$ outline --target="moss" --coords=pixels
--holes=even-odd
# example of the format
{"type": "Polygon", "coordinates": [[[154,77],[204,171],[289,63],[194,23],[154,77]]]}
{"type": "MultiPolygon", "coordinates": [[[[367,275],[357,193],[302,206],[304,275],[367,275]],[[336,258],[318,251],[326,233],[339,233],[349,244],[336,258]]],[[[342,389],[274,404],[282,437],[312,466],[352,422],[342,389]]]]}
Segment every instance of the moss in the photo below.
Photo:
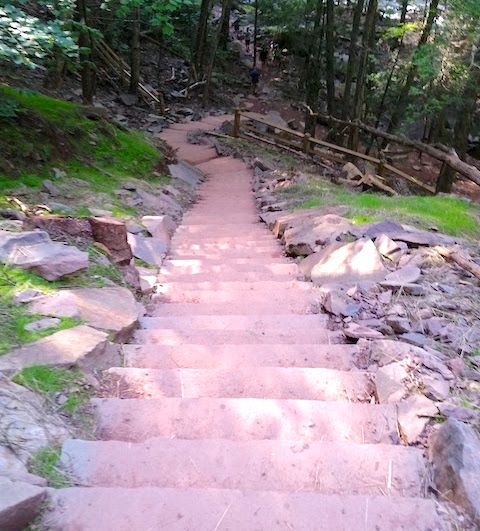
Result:
{"type": "Polygon", "coordinates": [[[29,470],[31,473],[47,479],[50,486],[54,488],[65,488],[71,486],[71,482],[63,471],[59,468],[58,464],[61,454],[59,448],[53,447],[46,447],[39,450],[31,459],[29,465],[29,470]]]}
{"type": "Polygon", "coordinates": [[[78,370],[72,370],[55,367],[38,365],[23,369],[14,376],[13,381],[18,384],[45,395],[50,396],[60,393],[67,397],[61,408],[73,417],[79,407],[89,400],[90,396],[83,374],[78,370]]]}

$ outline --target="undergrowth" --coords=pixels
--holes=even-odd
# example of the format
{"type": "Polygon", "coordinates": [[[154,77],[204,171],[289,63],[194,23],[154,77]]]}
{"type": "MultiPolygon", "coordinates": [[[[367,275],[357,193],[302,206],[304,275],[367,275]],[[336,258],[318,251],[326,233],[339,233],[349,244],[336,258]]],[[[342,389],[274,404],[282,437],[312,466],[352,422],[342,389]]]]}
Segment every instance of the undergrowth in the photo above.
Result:
{"type": "Polygon", "coordinates": [[[68,477],[58,465],[61,453],[60,449],[56,447],[44,447],[37,452],[31,459],[29,465],[29,471],[33,474],[47,479],[49,486],[56,488],[66,488],[72,485],[68,477]]]}

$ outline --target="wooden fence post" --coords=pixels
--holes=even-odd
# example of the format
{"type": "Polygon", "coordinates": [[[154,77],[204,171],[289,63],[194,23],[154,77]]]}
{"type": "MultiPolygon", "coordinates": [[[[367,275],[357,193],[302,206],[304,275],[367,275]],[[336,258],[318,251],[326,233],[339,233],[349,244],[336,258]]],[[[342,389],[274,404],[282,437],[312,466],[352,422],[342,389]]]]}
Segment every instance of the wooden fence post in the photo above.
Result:
{"type": "Polygon", "coordinates": [[[309,133],[305,133],[303,137],[302,144],[303,142],[303,150],[308,156],[311,152],[311,141],[310,143],[311,136],[309,133]]]}
{"type": "Polygon", "coordinates": [[[240,114],[240,110],[237,108],[235,111],[234,121],[233,136],[234,138],[238,138],[240,135],[240,118],[241,118],[240,114]]]}
{"type": "Polygon", "coordinates": [[[382,152],[380,152],[378,157],[379,159],[379,161],[377,167],[377,175],[380,177],[384,177],[385,175],[385,162],[386,162],[384,153],[382,152]]]}

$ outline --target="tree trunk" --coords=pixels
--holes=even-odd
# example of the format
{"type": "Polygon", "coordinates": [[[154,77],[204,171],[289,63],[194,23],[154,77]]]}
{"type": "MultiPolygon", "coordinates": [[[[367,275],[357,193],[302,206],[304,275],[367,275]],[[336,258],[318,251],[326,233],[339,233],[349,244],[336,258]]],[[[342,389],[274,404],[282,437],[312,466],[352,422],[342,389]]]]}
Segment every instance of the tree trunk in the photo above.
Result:
{"type": "Polygon", "coordinates": [[[406,20],[406,16],[408,11],[408,8],[409,0],[401,0],[401,7],[400,24],[405,24],[406,20]]]}
{"type": "Polygon", "coordinates": [[[76,9],[77,7],[77,17],[78,21],[82,27],[79,29],[78,45],[80,49],[80,68],[81,74],[82,96],[83,104],[92,105],[95,92],[95,71],[93,67],[93,40],[88,27],[86,0],[77,0],[76,9]]]}
{"type": "Polygon", "coordinates": [[[253,50],[253,67],[256,67],[257,63],[257,47],[258,25],[258,0],[255,0],[255,8],[254,21],[253,50]]]}
{"type": "Polygon", "coordinates": [[[326,74],[327,96],[327,108],[330,115],[334,115],[335,101],[335,62],[334,53],[335,49],[334,4],[334,0],[326,0],[326,30],[325,34],[326,38],[326,74]]]}
{"type": "Polygon", "coordinates": [[[365,0],[357,0],[357,4],[354,12],[350,42],[349,53],[349,58],[347,68],[344,92],[343,100],[342,117],[344,119],[351,117],[351,111],[350,107],[351,103],[351,93],[353,77],[357,69],[358,59],[358,41],[361,19],[365,0]]]}
{"type": "MultiPolygon", "coordinates": [[[[369,0],[362,38],[362,49],[359,60],[353,111],[352,115],[354,120],[360,120],[363,116],[363,108],[365,96],[365,86],[367,78],[369,53],[374,39],[378,4],[378,0],[369,0]]],[[[349,140],[349,148],[358,151],[359,137],[359,128],[353,128],[349,140]]]]}
{"type": "Polygon", "coordinates": [[[307,106],[312,110],[306,110],[305,121],[305,132],[314,137],[316,127],[317,119],[315,114],[318,109],[318,99],[320,87],[320,61],[323,38],[323,26],[322,24],[324,12],[324,0],[317,0],[317,4],[313,31],[311,36],[311,40],[309,48],[306,70],[305,97],[307,106]]]}
{"type": "Polygon", "coordinates": [[[207,69],[206,78],[206,82],[203,95],[203,105],[205,106],[209,100],[210,96],[211,88],[211,81],[213,70],[215,63],[216,52],[217,52],[221,38],[222,26],[226,16],[227,12],[231,7],[232,0],[222,0],[222,11],[217,33],[214,43],[213,49],[211,53],[211,57],[207,69]]]}
{"type": "Polygon", "coordinates": [[[199,20],[198,24],[194,49],[193,54],[193,61],[196,71],[199,76],[203,73],[203,68],[208,26],[208,21],[211,9],[211,0],[202,0],[200,10],[199,20]]]}
{"type": "Polygon", "coordinates": [[[228,42],[230,30],[231,7],[231,3],[229,3],[225,17],[223,23],[221,32],[220,41],[219,45],[222,50],[226,50],[228,42]]]}
{"type": "Polygon", "coordinates": [[[139,85],[140,75],[140,9],[138,6],[133,9],[133,17],[131,45],[130,56],[130,73],[129,94],[137,94],[139,85]]]}
{"type": "MultiPolygon", "coordinates": [[[[413,59],[407,75],[407,76],[402,88],[388,127],[388,132],[394,131],[398,126],[406,110],[409,94],[412,86],[416,78],[418,68],[413,59]]],[[[427,19],[414,55],[426,44],[429,38],[438,13],[438,8],[439,0],[431,0],[430,7],[427,19]]]]}

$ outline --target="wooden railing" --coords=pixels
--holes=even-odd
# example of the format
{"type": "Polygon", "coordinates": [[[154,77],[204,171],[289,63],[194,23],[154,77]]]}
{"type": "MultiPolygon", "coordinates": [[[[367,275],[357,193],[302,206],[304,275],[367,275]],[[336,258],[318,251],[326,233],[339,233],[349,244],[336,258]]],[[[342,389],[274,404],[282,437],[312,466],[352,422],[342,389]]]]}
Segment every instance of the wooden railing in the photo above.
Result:
{"type": "Polygon", "coordinates": [[[323,158],[345,163],[348,159],[339,157],[336,154],[347,156],[351,159],[360,159],[368,162],[375,166],[376,172],[378,176],[383,177],[389,173],[406,180],[418,187],[431,194],[435,194],[435,189],[432,187],[423,183],[414,177],[397,168],[391,164],[387,163],[384,156],[378,158],[312,137],[307,133],[302,133],[298,131],[278,125],[267,120],[257,114],[237,109],[235,112],[233,134],[234,138],[239,138],[243,136],[302,153],[309,156],[318,155],[323,158]],[[247,130],[242,133],[242,118],[249,121],[254,121],[264,125],[275,132],[269,139],[264,138],[247,130]],[[284,135],[280,136],[276,131],[280,132],[284,135]]]}

